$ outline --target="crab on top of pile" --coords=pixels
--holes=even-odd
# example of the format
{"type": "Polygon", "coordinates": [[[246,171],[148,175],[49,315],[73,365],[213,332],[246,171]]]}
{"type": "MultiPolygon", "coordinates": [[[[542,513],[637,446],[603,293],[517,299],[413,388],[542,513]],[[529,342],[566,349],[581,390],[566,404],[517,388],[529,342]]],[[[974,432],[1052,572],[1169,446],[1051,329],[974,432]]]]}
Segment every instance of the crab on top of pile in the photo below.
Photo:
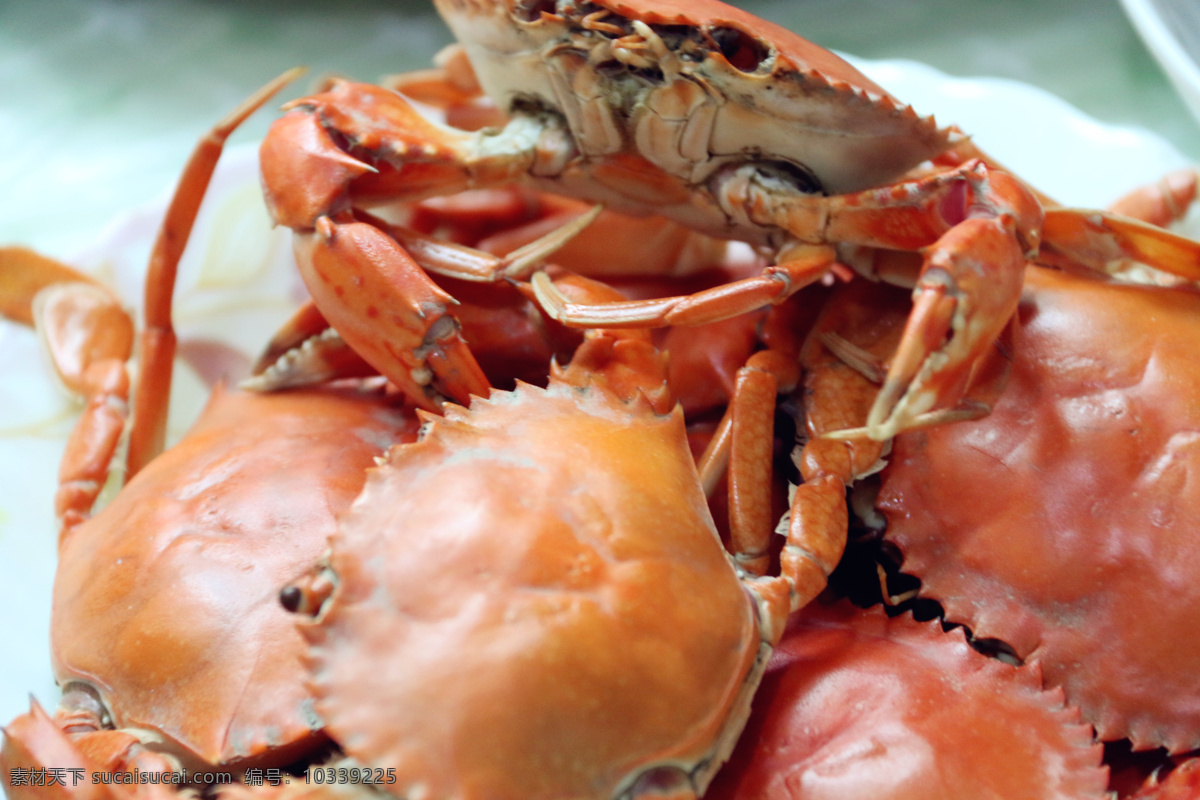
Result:
{"type": "MultiPolygon", "coordinates": [[[[1106,778],[1088,723],[1142,747],[1196,744],[1189,717],[1143,724],[1125,696],[1116,723],[1075,687],[1067,654],[1042,667],[984,662],[962,636],[813,601],[842,561],[850,519],[845,492],[919,438],[982,423],[1008,397],[1035,414],[1028,392],[1015,392],[1030,301],[1048,290],[1028,270],[1067,270],[1092,287],[1140,262],[1185,281],[1200,277],[1200,244],[1165,230],[1168,215],[1129,206],[1124,214],[1059,208],[951,129],[939,129],[827,51],[718,1],[436,0],[462,45],[434,72],[395,81],[474,130],[429,120],[393,90],[341,81],[290,105],[263,143],[260,160],[268,208],[277,223],[293,228],[297,265],[313,300],[264,349],[250,399],[219,396],[191,436],[157,458],[171,352],[170,251],[150,277],[131,449],[136,476],[110,506],[93,514],[92,500],[122,424],[127,347],[109,356],[67,465],[54,633],[65,702],[53,718],[36,709],[9,727],[1,763],[8,772],[78,764],[95,769],[276,769],[291,779],[263,792],[485,798],[698,797],[708,790],[818,797],[969,788],[980,763],[1009,762],[979,784],[1058,797],[1101,796],[1106,778]],[[968,719],[1002,715],[1037,738],[998,737],[937,722],[952,698],[968,719]],[[231,435],[252,414],[271,416],[248,454],[231,435]],[[355,788],[313,786],[310,778],[353,771],[371,778],[355,788]],[[753,244],[760,258],[736,265],[713,236],[753,244]],[[777,409],[795,413],[803,444],[794,455],[786,426],[776,431],[777,409]],[[690,395],[697,374],[714,374],[724,389],[690,395]],[[633,234],[654,239],[654,260],[623,244],[633,234]],[[172,631],[171,606],[184,599],[190,630],[172,631]],[[911,299],[878,288],[876,279],[913,289],[911,299]],[[220,670],[194,670],[211,653],[222,653],[220,670]],[[658,218],[639,222],[582,203],[658,218]],[[623,292],[572,271],[621,281],[623,292]]],[[[183,180],[161,241],[182,240],[217,153],[209,142],[183,180]]],[[[1195,194],[1195,177],[1149,192],[1162,205],[1186,206],[1195,194]]],[[[927,479],[907,457],[887,466],[888,486],[927,479]]],[[[1186,592],[1191,559],[1177,558],[1164,581],[1186,592]]],[[[89,793],[123,795],[162,791],[89,784],[89,793]]],[[[1072,343],[1031,352],[1050,363],[1072,343]]],[[[1020,657],[1042,652],[1024,638],[1011,644],[1020,657]]],[[[1189,430],[1167,431],[1186,452],[1189,430]]],[[[1185,298],[1186,286],[1153,290],[1185,298]]]]}

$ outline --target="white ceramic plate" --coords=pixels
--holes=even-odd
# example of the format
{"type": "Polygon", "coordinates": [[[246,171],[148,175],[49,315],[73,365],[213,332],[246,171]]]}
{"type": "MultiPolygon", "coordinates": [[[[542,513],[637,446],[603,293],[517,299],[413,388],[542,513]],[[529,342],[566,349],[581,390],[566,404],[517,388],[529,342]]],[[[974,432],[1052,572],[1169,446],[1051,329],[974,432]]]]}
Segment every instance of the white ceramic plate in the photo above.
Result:
{"type": "MultiPolygon", "coordinates": [[[[57,702],[48,657],[48,622],[56,536],[52,507],[57,462],[76,410],[55,392],[31,332],[0,321],[0,452],[0,609],[0,722],[26,710],[30,692],[51,708],[57,702]]],[[[1153,181],[1166,171],[1187,165],[1187,160],[1159,137],[1143,130],[1102,125],[1042,90],[1008,80],[954,79],[916,62],[855,62],[875,80],[922,111],[975,135],[983,148],[1040,188],[1065,203],[1099,208],[1139,184],[1153,181]]],[[[215,340],[248,358],[280,323],[299,296],[284,233],[270,229],[258,195],[254,148],[245,146],[225,155],[184,262],[177,297],[176,320],[183,344],[215,340]]],[[[162,202],[121,216],[76,265],[108,280],[134,308],[139,303],[141,274],[162,206],[162,202]]],[[[172,433],[177,436],[199,409],[205,394],[202,382],[186,367],[176,367],[178,393],[173,404],[172,433]]]]}

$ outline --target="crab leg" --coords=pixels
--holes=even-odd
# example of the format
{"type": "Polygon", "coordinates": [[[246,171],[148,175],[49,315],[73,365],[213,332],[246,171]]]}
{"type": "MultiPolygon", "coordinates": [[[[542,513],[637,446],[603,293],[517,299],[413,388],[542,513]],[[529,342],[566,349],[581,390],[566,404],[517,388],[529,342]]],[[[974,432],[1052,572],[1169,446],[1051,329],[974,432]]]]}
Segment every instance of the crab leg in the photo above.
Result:
{"type": "Polygon", "coordinates": [[[1016,308],[1027,254],[1035,250],[1043,214],[1037,200],[1014,179],[974,162],[959,169],[892,187],[833,198],[771,194],[766,186],[736,175],[726,178],[728,191],[742,193],[732,201],[761,215],[760,224],[777,224],[799,238],[781,251],[781,264],[760,276],[694,296],[583,308],[571,307],[549,293],[538,297],[551,316],[569,324],[693,324],[747,311],[768,302],[780,302],[800,287],[820,277],[836,263],[834,251],[825,241],[847,241],[869,246],[926,251],[914,293],[914,310],[898,353],[866,422],[869,436],[884,441],[932,411],[956,408],[984,351],[996,340],[1016,308]]]}
{"type": "Polygon", "coordinates": [[[671,325],[698,325],[724,319],[784,301],[798,290],[822,278],[836,263],[836,254],[830,246],[797,244],[781,252],[779,263],[764,270],[763,274],[692,294],[648,300],[599,303],[570,301],[553,291],[553,284],[548,281],[534,283],[539,302],[550,317],[569,326],[637,327],[655,327],[671,325]]]}
{"type": "MultiPolygon", "coordinates": [[[[1200,244],[1151,225],[1118,216],[1064,209],[1043,210],[1036,194],[1011,176],[974,159],[948,170],[879,189],[833,197],[786,193],[747,166],[722,175],[712,184],[723,206],[743,212],[754,223],[788,230],[793,242],[780,250],[779,263],[759,276],[691,296],[602,305],[570,304],[548,292],[538,298],[550,315],[568,325],[642,326],[697,324],[741,313],[768,303],[777,303],[838,264],[826,241],[924,254],[915,274],[871,274],[914,286],[914,308],[903,340],[867,420],[866,431],[873,438],[884,441],[902,430],[984,413],[961,402],[978,364],[1015,312],[1027,259],[1039,257],[1099,267],[1126,258],[1156,264],[1185,277],[1200,277],[1200,244]]],[[[1177,195],[1186,189],[1164,189],[1177,195]]]]}
{"type": "Polygon", "coordinates": [[[13,800],[41,800],[76,797],[98,800],[131,798],[135,795],[98,782],[95,776],[101,772],[131,772],[136,769],[144,774],[175,772],[181,765],[172,757],[149,749],[131,732],[116,730],[93,731],[85,746],[71,738],[64,718],[59,713],[52,718],[32,697],[30,711],[19,716],[3,728],[3,741],[0,750],[0,774],[11,775],[21,768],[30,773],[56,771],[75,774],[71,783],[63,782],[54,787],[47,783],[37,784],[32,780],[22,785],[16,781],[6,788],[7,796],[13,800]]]}
{"type": "Polygon", "coordinates": [[[449,125],[462,130],[474,131],[487,126],[502,126],[506,121],[505,116],[483,92],[472,67],[461,45],[450,44],[434,56],[435,68],[385,76],[379,81],[381,85],[441,111],[449,125]]]}
{"type": "Polygon", "coordinates": [[[768,544],[774,521],[771,516],[771,476],[776,395],[793,391],[799,381],[799,369],[796,359],[768,350],[754,354],[738,372],[729,410],[730,425],[729,446],[730,467],[728,484],[731,545],[736,561],[755,575],[765,575],[769,563],[768,544]]]}
{"type": "Polygon", "coordinates": [[[287,71],[260,89],[201,138],[182,174],[165,216],[152,252],[145,284],[145,326],[139,342],[139,373],[134,396],[136,413],[130,435],[127,474],[130,478],[163,449],[164,443],[176,340],[171,318],[172,301],[178,265],[210,180],[227,138],[248,117],[303,71],[297,68],[287,71]]]}
{"type": "MultiPolygon", "coordinates": [[[[1200,246],[1194,241],[1138,219],[1100,212],[1075,209],[1052,209],[1047,211],[1044,229],[1045,244],[1042,253],[1050,263],[1072,266],[1080,264],[1099,271],[1112,272],[1129,260],[1150,265],[1191,281],[1200,280],[1200,246]]],[[[1152,214],[1153,209],[1137,209],[1152,214]]]]}
{"type": "MultiPolygon", "coordinates": [[[[36,325],[59,380],[68,391],[85,399],[86,407],[69,437],[61,463],[55,505],[63,536],[86,518],[108,478],[112,461],[128,419],[130,380],[126,367],[135,339],[133,322],[109,289],[67,266],[23,248],[0,248],[0,313],[19,322],[36,325]]],[[[201,140],[169,209],[153,252],[146,285],[146,329],[141,336],[140,353],[141,361],[130,443],[128,477],[160,450],[164,434],[175,340],[169,314],[177,263],[224,140],[238,124],[297,74],[294,69],[269,84],[201,140]]]]}
{"type": "MultiPolygon", "coordinates": [[[[792,392],[800,380],[797,359],[772,350],[757,352],[738,373],[735,395],[711,443],[697,466],[707,492],[727,465],[729,478],[730,547],[738,564],[753,575],[765,575],[769,562],[768,544],[774,526],[771,518],[770,485],[774,409],[777,394],[792,392]]],[[[802,483],[792,492],[784,547],[780,554],[781,575],[788,583],[788,607],[793,611],[806,605],[824,589],[845,548],[848,516],[844,489],[876,459],[879,445],[872,443],[858,450],[844,442],[815,438],[806,445],[801,458],[802,483]]]]}
{"type": "Polygon", "coordinates": [[[1120,198],[1108,207],[1108,211],[1112,214],[1131,218],[1162,227],[1166,227],[1182,218],[1196,198],[1199,177],[1195,169],[1179,169],[1165,175],[1157,182],[1136,189],[1120,198]]]}
{"type": "Polygon", "coordinates": [[[23,248],[0,248],[0,313],[12,320],[36,327],[59,382],[68,392],[83,399],[86,407],[69,437],[59,468],[59,486],[55,498],[55,511],[64,533],[86,518],[104,484],[128,416],[129,377],[125,366],[131,354],[134,335],[133,322],[110,291],[87,276],[63,264],[23,248]]]}
{"type": "MultiPolygon", "coordinates": [[[[593,277],[620,276],[650,276],[681,277],[699,272],[721,262],[727,255],[728,243],[688,229],[662,216],[634,217],[606,211],[559,252],[559,263],[571,265],[574,271],[593,277]]],[[[489,252],[506,253],[577,218],[580,213],[573,205],[561,211],[487,237],[477,243],[480,248],[489,252]]]]}
{"type": "MultiPolygon", "coordinates": [[[[794,391],[799,382],[799,363],[794,354],[772,349],[756,353],[738,373],[735,395],[712,443],[697,465],[707,490],[727,462],[729,479],[730,542],[735,560],[748,572],[764,576],[769,562],[768,546],[773,526],[769,491],[772,454],[773,414],[777,395],[794,391]]],[[[802,482],[790,496],[786,542],[780,554],[781,575],[787,580],[789,607],[793,611],[808,604],[826,587],[828,576],[838,564],[845,547],[848,522],[845,488],[875,461],[879,446],[872,442],[860,448],[832,440],[813,438],[801,453],[802,482]]]]}

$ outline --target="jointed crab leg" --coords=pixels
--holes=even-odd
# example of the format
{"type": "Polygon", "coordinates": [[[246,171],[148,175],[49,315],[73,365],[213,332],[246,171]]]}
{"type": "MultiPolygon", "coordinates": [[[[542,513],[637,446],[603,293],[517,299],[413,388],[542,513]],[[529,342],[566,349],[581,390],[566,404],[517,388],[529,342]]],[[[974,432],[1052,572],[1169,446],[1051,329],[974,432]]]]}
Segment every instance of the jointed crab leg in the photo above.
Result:
{"type": "MultiPolygon", "coordinates": [[[[783,323],[772,320],[776,333],[771,348],[754,354],[738,372],[734,395],[713,439],[697,465],[706,492],[711,493],[720,475],[728,469],[731,549],[738,564],[753,574],[764,575],[768,565],[770,535],[775,526],[771,517],[770,476],[776,395],[793,393],[800,381],[800,347],[783,323]]],[[[792,491],[785,535],[786,540],[780,555],[781,574],[788,579],[790,608],[794,610],[806,605],[824,589],[829,575],[839,562],[845,546],[848,517],[844,488],[873,468],[882,446],[865,438],[855,442],[842,442],[812,436],[801,455],[802,483],[792,491]]],[[[853,380],[835,389],[840,402],[827,409],[849,421],[857,410],[864,411],[875,391],[862,392],[853,380]]],[[[814,368],[811,344],[805,351],[805,365],[814,368]]]]}
{"type": "Polygon", "coordinates": [[[209,182],[228,136],[248,117],[304,71],[297,67],[280,75],[255,93],[201,138],[181,176],[153,249],[145,285],[145,325],[140,337],[139,352],[139,373],[134,396],[136,415],[130,438],[127,470],[130,478],[163,449],[176,340],[171,320],[172,299],[178,265],[209,182]]]}
{"type": "MultiPolygon", "coordinates": [[[[63,534],[87,518],[105,482],[127,420],[130,383],[126,363],[133,352],[134,324],[115,296],[99,283],[67,266],[22,248],[0,248],[0,313],[19,322],[36,325],[55,371],[65,388],[85,399],[86,406],[68,441],[60,467],[55,504],[63,534]]],[[[140,367],[131,428],[127,477],[160,452],[165,430],[175,339],[169,313],[178,260],[224,141],[237,125],[299,73],[294,69],[268,84],[201,140],[174,196],[153,252],[146,285],[146,327],[140,339],[140,367]]]]}
{"type": "MultiPolygon", "coordinates": [[[[795,601],[802,605],[823,588],[844,547],[847,522],[845,487],[878,468],[883,445],[872,440],[869,416],[878,406],[876,386],[885,397],[891,380],[911,373],[924,354],[914,356],[912,331],[948,331],[948,319],[925,321],[925,316],[937,315],[945,300],[937,283],[918,293],[917,310],[910,315],[903,335],[880,321],[888,318],[886,301],[873,284],[864,282],[844,288],[825,308],[819,323],[799,354],[787,336],[786,305],[771,310],[771,348],[755,354],[738,375],[737,388],[724,419],[698,466],[709,494],[724,470],[729,469],[731,542],[740,565],[759,574],[765,569],[768,537],[761,521],[770,513],[766,490],[771,453],[755,443],[770,439],[775,392],[786,394],[795,388],[799,363],[806,370],[806,423],[808,440],[799,457],[802,482],[793,493],[781,563],[784,573],[793,577],[795,601]],[[842,337],[839,331],[862,336],[869,350],[842,337]],[[759,491],[741,489],[758,484],[759,491]]],[[[958,396],[958,404],[910,415],[904,428],[911,429],[986,416],[1006,380],[1015,322],[1009,312],[1006,328],[994,338],[981,341],[981,352],[958,361],[967,368],[943,373],[943,387],[950,376],[960,382],[948,396],[958,396]]],[[[1003,247],[1014,238],[994,229],[995,218],[969,219],[942,237],[942,242],[958,237],[977,237],[971,244],[978,249],[980,238],[992,237],[1003,247]],[[979,236],[971,230],[975,224],[994,226],[979,236]]],[[[1133,209],[1159,219],[1162,198],[1153,196],[1180,184],[1175,180],[1164,190],[1137,193],[1133,209]]],[[[969,248],[950,247],[929,257],[934,269],[944,260],[969,248]]],[[[1190,201],[1185,185],[1173,198],[1179,203],[1170,215],[1178,217],[1190,201]]],[[[986,285],[972,288],[986,298],[986,285]]],[[[959,272],[970,277],[979,271],[967,269],[959,272]]]]}
{"type": "Polygon", "coordinates": [[[134,335],[133,322],[112,293],[95,280],[63,264],[23,248],[0,248],[0,313],[12,320],[36,327],[55,373],[65,390],[83,399],[86,405],[67,442],[59,472],[59,487],[55,497],[55,509],[63,533],[86,518],[105,482],[128,416],[129,377],[125,366],[131,354],[134,335]]]}
{"type": "Polygon", "coordinates": [[[836,264],[836,254],[831,246],[796,244],[784,251],[777,265],[766,268],[762,275],[737,281],[693,294],[648,300],[605,303],[572,303],[553,291],[553,284],[546,282],[534,283],[535,287],[542,287],[537,296],[543,308],[553,318],[570,326],[651,327],[674,325],[697,325],[729,318],[767,305],[781,302],[800,289],[822,278],[836,264]]]}
{"type": "Polygon", "coordinates": [[[1196,197],[1200,177],[1195,169],[1188,168],[1173,171],[1165,175],[1155,183],[1140,187],[1123,196],[1108,207],[1108,212],[1119,216],[1128,217],[1161,227],[1165,227],[1182,218],[1196,197]]]}
{"type": "Polygon", "coordinates": [[[1017,180],[975,159],[949,171],[879,189],[828,198],[780,191],[769,182],[733,173],[721,179],[730,205],[750,212],[752,222],[779,227],[794,236],[797,243],[781,250],[781,264],[761,276],[697,295],[599,306],[569,305],[548,292],[538,297],[550,314],[566,324],[644,325],[693,324],[747,311],[767,302],[778,303],[835,262],[826,241],[924,253],[917,275],[874,276],[914,283],[914,306],[906,332],[863,429],[847,433],[885,440],[906,429],[984,412],[961,404],[974,372],[1015,311],[1027,259],[1044,254],[1072,263],[1102,267],[1113,261],[1131,259],[1157,264],[1185,277],[1200,277],[1200,244],[1145,223],[1108,214],[1061,209],[1043,210],[1034,194],[1017,180]],[[766,288],[767,279],[776,279],[774,292],[766,288]],[[804,265],[798,254],[813,259],[804,265]]]}
{"type": "MultiPolygon", "coordinates": [[[[1043,260],[1069,268],[1080,264],[1098,271],[1113,272],[1129,260],[1149,265],[1191,281],[1200,280],[1200,250],[1195,241],[1182,237],[1155,225],[1134,218],[1073,209],[1051,209],[1046,212],[1044,231],[1046,243],[1043,249],[1043,260]]],[[[1153,213],[1154,209],[1136,209],[1144,213],[1153,213]]]]}

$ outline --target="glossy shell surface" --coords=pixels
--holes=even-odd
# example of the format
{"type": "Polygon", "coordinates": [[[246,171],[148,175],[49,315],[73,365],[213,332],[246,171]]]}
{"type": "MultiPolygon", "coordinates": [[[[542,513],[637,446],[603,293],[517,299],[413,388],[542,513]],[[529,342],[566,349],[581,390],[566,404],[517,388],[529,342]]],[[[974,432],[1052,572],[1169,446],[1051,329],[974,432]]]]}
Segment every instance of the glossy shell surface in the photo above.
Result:
{"type": "Polygon", "coordinates": [[[182,441],[157,458],[121,491],[108,507],[67,535],[61,548],[52,615],[52,655],[59,684],[82,681],[98,689],[117,726],[155,730],[193,756],[214,763],[262,757],[286,761],[310,746],[319,727],[304,680],[304,641],[278,599],[280,587],[304,573],[325,549],[337,517],[356,497],[373,458],[404,434],[415,435],[415,421],[371,397],[327,391],[305,391],[264,396],[218,390],[199,421],[182,441]]]}
{"type": "Polygon", "coordinates": [[[1200,640],[1194,634],[1200,615],[1200,553],[1195,542],[1200,509],[1200,371],[1196,369],[1195,347],[1200,338],[1200,294],[1190,290],[1124,286],[1043,270],[1030,270],[1019,314],[1022,322],[1009,381],[990,417],[899,436],[879,499],[893,539],[904,553],[904,570],[919,576],[928,595],[944,604],[948,619],[968,625],[977,636],[998,638],[1010,644],[1021,658],[1039,661],[1049,685],[1061,685],[1104,739],[1130,737],[1139,749],[1160,746],[1184,752],[1200,745],[1200,640]]]}
{"type": "Polygon", "coordinates": [[[1078,711],[1064,706],[1061,690],[1043,691],[1036,667],[1017,668],[981,655],[968,645],[961,629],[943,632],[938,621],[918,623],[908,614],[888,619],[880,606],[864,611],[844,602],[827,606],[809,605],[791,625],[770,663],[741,743],[707,796],[711,800],[738,798],[804,800],[885,800],[970,797],[1021,798],[1104,798],[1108,772],[1100,766],[1101,748],[1093,743],[1089,727],[1080,723],[1078,711]]]}
{"type": "Polygon", "coordinates": [[[745,686],[760,674],[760,641],[753,605],[721,546],[696,478],[679,411],[661,417],[644,406],[636,413],[604,392],[558,384],[544,390],[526,385],[473,402],[470,411],[448,406],[445,417],[430,422],[420,442],[392,449],[387,465],[373,471],[332,545],[331,565],[339,584],[319,620],[304,629],[310,640],[319,712],[348,754],[374,766],[396,769],[398,781],[391,791],[402,796],[515,798],[614,797],[635,786],[708,769],[707,759],[735,736],[748,710],[745,686]]]}

